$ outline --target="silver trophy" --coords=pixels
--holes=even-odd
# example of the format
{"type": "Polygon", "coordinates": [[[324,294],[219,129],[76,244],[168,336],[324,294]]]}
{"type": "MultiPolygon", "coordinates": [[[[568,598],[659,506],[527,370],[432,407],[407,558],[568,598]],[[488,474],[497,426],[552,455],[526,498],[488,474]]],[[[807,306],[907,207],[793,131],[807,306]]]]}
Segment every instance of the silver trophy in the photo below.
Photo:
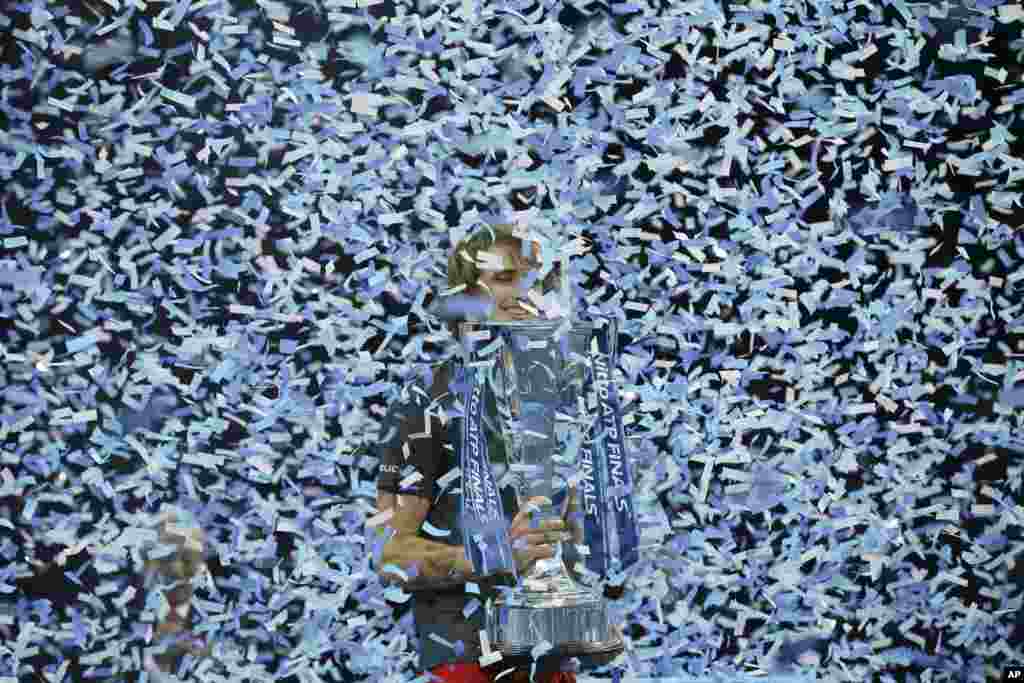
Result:
{"type": "MultiPolygon", "coordinates": [[[[592,323],[569,323],[564,319],[463,323],[464,332],[488,329],[494,339],[504,330],[517,343],[504,345],[488,357],[494,362],[481,374],[493,393],[497,409],[497,436],[502,440],[520,507],[531,497],[543,496],[551,500],[556,480],[567,483],[567,474],[579,471],[578,454],[595,416],[596,396],[584,396],[592,323]]],[[[604,596],[574,581],[565,565],[561,543],[557,543],[555,557],[538,560],[513,589],[507,589],[495,598],[486,617],[486,630],[492,649],[502,653],[502,665],[530,663],[536,645],[547,641],[552,647],[537,664],[542,669],[559,669],[563,661],[576,658],[582,671],[611,663],[625,649],[622,636],[610,621],[604,596]]],[[[561,517],[561,510],[548,504],[536,516],[540,521],[561,517]]]]}

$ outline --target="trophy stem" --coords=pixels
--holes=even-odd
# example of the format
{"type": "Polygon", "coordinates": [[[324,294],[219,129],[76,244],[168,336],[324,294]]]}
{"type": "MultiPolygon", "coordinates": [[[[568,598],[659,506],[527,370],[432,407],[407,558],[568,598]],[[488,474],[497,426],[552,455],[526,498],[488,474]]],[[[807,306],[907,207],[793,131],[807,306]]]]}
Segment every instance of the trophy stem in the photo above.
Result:
{"type": "MultiPolygon", "coordinates": [[[[579,590],[581,588],[573,579],[564,562],[563,542],[559,541],[554,543],[555,553],[553,557],[538,559],[522,577],[522,584],[524,589],[534,592],[556,592],[563,589],[579,590]]],[[[544,505],[538,515],[539,520],[538,525],[543,526],[547,520],[558,520],[562,517],[554,505],[544,505]]],[[[533,491],[534,494],[544,495],[550,498],[551,493],[550,488],[545,491],[533,491]]]]}
{"type": "Polygon", "coordinates": [[[562,542],[556,544],[555,556],[548,558],[542,558],[535,562],[530,569],[522,578],[522,585],[525,590],[535,593],[557,593],[567,591],[577,591],[581,589],[573,579],[565,565],[562,550],[562,542]]]}

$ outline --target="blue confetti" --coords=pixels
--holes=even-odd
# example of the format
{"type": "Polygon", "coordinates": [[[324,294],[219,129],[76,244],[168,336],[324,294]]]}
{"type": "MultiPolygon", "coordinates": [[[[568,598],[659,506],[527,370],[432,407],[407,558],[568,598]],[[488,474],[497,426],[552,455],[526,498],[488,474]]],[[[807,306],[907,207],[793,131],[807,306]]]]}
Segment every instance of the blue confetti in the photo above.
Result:
{"type": "MultiPolygon", "coordinates": [[[[644,676],[751,675],[810,667],[829,680],[864,680],[875,672],[930,668],[936,680],[993,680],[996,662],[1018,659],[1006,635],[1020,604],[1003,560],[1020,546],[1020,408],[1024,404],[1022,275],[1020,121],[1022,115],[1020,6],[994,1],[923,7],[896,0],[869,11],[784,0],[753,7],[692,2],[682,14],[626,2],[565,18],[550,2],[526,14],[473,1],[404,15],[268,1],[255,8],[177,1],[153,14],[112,3],[96,8],[41,1],[17,5],[0,22],[15,44],[0,72],[5,131],[0,141],[0,345],[5,375],[0,432],[0,553],[11,567],[0,575],[0,639],[20,654],[39,647],[47,677],[76,657],[86,677],[116,677],[135,667],[151,677],[416,677],[420,629],[377,572],[387,537],[367,530],[388,525],[375,501],[382,443],[399,435],[380,406],[433,379],[438,362],[458,355],[448,322],[492,314],[488,299],[453,290],[451,248],[480,226],[512,221],[528,228],[546,253],[568,252],[576,316],[616,315],[625,342],[619,376],[645,553],[612,609],[635,646],[611,670],[644,676]],[[184,557],[219,569],[194,575],[185,620],[205,644],[160,643],[153,630],[176,628],[167,585],[132,583],[150,567],[184,557]],[[202,530],[197,550],[143,534],[163,502],[179,506],[185,528],[202,530]],[[67,609],[41,586],[52,582],[75,597],[67,609]]],[[[17,678],[34,664],[0,655],[0,678],[17,678]]],[[[478,644],[435,634],[468,659],[478,644]]]]}

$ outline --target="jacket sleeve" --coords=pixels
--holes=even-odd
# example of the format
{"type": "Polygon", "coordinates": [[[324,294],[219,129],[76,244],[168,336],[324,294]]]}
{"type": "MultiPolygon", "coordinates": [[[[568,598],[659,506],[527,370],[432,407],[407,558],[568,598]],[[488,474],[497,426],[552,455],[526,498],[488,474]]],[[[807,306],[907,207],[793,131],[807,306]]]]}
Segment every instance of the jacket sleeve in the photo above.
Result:
{"type": "Polygon", "coordinates": [[[380,461],[377,488],[381,492],[432,498],[441,458],[440,446],[442,425],[438,416],[426,414],[431,403],[423,395],[413,391],[406,402],[396,401],[385,419],[382,434],[382,442],[378,453],[380,461]]]}

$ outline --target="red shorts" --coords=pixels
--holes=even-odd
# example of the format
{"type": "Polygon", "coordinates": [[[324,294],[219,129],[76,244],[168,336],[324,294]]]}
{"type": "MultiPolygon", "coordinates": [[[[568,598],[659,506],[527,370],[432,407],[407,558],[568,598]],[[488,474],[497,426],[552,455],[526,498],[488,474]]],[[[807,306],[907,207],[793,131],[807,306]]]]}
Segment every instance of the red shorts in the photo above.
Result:
{"type": "MultiPolygon", "coordinates": [[[[494,678],[477,663],[460,662],[451,664],[445,664],[431,669],[431,673],[446,683],[496,683],[530,683],[530,670],[517,670],[498,679],[494,678]]],[[[571,672],[555,672],[543,676],[538,674],[534,679],[535,683],[576,683],[576,674],[571,672]]]]}

